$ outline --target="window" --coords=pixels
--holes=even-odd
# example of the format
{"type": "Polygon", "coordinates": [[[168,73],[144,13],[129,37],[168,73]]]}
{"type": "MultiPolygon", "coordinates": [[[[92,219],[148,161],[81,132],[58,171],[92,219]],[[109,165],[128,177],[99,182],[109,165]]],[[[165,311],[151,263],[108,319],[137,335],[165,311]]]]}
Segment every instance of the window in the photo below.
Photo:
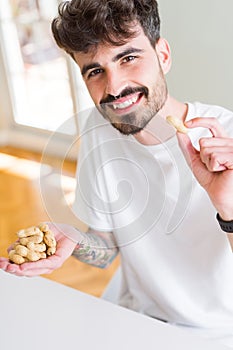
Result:
{"type": "MultiPolygon", "coordinates": [[[[68,119],[77,113],[75,89],[72,89],[74,82],[71,74],[72,64],[69,58],[64,55],[62,51],[58,49],[52,37],[50,29],[52,18],[56,15],[58,2],[57,0],[0,0],[0,34],[3,56],[8,79],[8,86],[10,94],[13,114],[11,121],[17,125],[22,125],[52,131],[58,130],[61,125],[68,119]]],[[[63,128],[62,133],[76,133],[77,130],[67,130],[63,128]]]]}

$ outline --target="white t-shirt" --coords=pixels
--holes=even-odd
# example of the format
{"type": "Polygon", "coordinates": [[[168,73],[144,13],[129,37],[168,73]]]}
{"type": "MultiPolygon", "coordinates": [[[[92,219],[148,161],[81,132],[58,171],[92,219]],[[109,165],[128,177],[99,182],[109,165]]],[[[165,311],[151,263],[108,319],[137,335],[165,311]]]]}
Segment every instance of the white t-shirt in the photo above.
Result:
{"type": "MultiPolygon", "coordinates": [[[[193,330],[204,329],[212,336],[229,336],[229,342],[233,347],[233,256],[226,234],[220,229],[215,217],[216,211],[202,187],[198,184],[187,164],[179,147],[175,135],[166,142],[152,146],[145,146],[136,141],[134,137],[121,135],[95,111],[88,119],[83,132],[78,165],[76,198],[74,208],[76,215],[89,226],[97,230],[113,232],[120,250],[123,279],[119,304],[134,310],[182,326],[192,327],[193,330]]],[[[187,120],[196,117],[216,117],[232,137],[233,135],[233,114],[222,107],[205,105],[200,103],[189,104],[187,120]]],[[[196,128],[188,132],[194,145],[198,147],[198,138],[210,135],[206,129],[196,128]]]]}

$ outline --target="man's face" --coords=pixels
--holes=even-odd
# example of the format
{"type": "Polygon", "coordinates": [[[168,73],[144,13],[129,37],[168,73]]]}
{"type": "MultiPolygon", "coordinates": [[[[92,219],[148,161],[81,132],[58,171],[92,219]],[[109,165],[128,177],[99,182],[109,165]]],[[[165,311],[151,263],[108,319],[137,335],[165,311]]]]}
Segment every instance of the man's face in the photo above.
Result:
{"type": "Polygon", "coordinates": [[[127,135],[136,133],[142,130],[163,106],[167,98],[167,88],[163,72],[161,68],[155,48],[152,47],[150,42],[138,25],[138,34],[135,38],[127,40],[127,43],[121,46],[99,45],[95,52],[81,53],[75,53],[75,59],[79,66],[90,95],[101,114],[117,129],[122,133],[127,135]]]}

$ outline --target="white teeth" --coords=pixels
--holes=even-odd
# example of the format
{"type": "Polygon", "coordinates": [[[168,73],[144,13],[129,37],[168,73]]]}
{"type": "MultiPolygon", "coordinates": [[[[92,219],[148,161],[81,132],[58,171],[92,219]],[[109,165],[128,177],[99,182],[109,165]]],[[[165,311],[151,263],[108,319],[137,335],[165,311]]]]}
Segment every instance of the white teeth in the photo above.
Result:
{"type": "Polygon", "coordinates": [[[113,108],[116,109],[123,109],[128,107],[136,102],[138,98],[138,96],[136,96],[126,101],[121,103],[113,104],[113,108]]]}

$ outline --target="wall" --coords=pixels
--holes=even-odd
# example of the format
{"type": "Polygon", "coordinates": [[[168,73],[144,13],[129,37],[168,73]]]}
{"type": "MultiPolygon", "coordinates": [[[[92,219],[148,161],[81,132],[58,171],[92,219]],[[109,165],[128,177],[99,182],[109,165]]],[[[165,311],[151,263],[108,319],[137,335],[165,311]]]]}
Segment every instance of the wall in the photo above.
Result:
{"type": "Polygon", "coordinates": [[[10,119],[12,115],[12,111],[10,105],[10,99],[9,92],[7,89],[7,78],[6,73],[4,69],[2,53],[1,49],[1,45],[0,48],[0,145],[4,145],[7,141],[8,133],[8,127],[10,119]]]}
{"type": "Polygon", "coordinates": [[[233,0],[200,0],[190,1],[178,0],[174,1],[168,0],[158,0],[159,4],[161,20],[161,34],[169,41],[172,52],[173,62],[172,68],[167,77],[170,93],[175,97],[183,101],[193,101],[198,100],[204,102],[222,105],[233,110],[233,23],[232,19],[233,7],[233,0]]]}

